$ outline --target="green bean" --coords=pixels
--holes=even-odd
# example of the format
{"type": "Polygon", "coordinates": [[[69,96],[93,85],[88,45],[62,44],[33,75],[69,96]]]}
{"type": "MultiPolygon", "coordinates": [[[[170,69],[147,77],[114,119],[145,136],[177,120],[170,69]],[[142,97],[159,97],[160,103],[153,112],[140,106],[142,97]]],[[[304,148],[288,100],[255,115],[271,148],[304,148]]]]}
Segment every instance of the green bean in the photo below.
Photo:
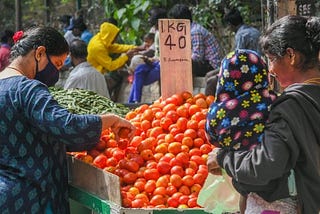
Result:
{"type": "Polygon", "coordinates": [[[113,113],[123,117],[131,110],[124,105],[119,103],[116,103],[109,99],[105,97],[101,96],[94,92],[82,89],[67,89],[51,87],[50,86],[49,90],[56,101],[63,107],[69,110],[70,112],[78,114],[98,114],[113,113]]]}

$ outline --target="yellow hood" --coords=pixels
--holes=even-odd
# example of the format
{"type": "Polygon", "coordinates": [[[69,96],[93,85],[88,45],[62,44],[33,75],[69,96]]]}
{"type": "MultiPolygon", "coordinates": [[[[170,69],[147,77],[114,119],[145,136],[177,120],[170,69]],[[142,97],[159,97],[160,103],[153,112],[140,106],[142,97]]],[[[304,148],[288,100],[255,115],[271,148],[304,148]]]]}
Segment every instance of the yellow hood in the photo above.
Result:
{"type": "Polygon", "coordinates": [[[104,22],[100,27],[100,32],[98,34],[105,46],[110,46],[116,38],[119,32],[119,28],[112,24],[107,22],[104,22]]]}

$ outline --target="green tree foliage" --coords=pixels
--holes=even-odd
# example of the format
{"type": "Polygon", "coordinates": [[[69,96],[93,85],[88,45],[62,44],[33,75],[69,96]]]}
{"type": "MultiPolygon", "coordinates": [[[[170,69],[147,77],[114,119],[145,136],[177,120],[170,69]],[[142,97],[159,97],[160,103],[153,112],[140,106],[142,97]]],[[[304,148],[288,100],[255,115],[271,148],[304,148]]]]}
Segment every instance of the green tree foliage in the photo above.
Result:
{"type": "Polygon", "coordinates": [[[15,27],[15,15],[14,17],[15,11],[15,6],[14,1],[10,0],[1,0],[0,3],[0,11],[1,9],[0,18],[0,25],[2,29],[10,29],[14,31],[15,30],[14,25],[15,27]]]}

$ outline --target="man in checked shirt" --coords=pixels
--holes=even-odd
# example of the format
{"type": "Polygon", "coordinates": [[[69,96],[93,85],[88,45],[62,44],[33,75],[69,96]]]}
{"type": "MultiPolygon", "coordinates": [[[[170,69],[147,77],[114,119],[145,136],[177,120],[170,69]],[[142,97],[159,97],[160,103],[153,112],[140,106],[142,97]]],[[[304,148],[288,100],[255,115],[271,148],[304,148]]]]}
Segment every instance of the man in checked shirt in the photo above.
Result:
{"type": "Polygon", "coordinates": [[[219,68],[222,57],[223,58],[218,41],[217,40],[212,33],[202,26],[192,20],[192,14],[190,10],[187,5],[183,4],[176,4],[169,10],[168,17],[174,19],[186,19],[190,20],[191,26],[191,36],[192,54],[191,59],[192,57],[192,69],[193,77],[204,77],[208,72],[213,70],[219,68]]]}

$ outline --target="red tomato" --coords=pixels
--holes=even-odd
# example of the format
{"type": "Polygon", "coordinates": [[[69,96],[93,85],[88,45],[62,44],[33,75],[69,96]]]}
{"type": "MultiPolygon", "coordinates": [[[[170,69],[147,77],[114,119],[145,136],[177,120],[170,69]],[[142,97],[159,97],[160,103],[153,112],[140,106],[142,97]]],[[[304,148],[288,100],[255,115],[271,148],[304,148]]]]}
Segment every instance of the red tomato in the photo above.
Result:
{"type": "Polygon", "coordinates": [[[137,179],[137,174],[132,172],[129,172],[125,174],[122,179],[124,183],[125,182],[127,184],[133,184],[137,179]]]}
{"type": "Polygon", "coordinates": [[[170,172],[171,168],[171,166],[168,162],[164,161],[160,161],[157,165],[157,170],[158,170],[160,174],[166,174],[170,172]]]}
{"type": "Polygon", "coordinates": [[[128,139],[120,139],[118,142],[118,147],[121,149],[126,149],[129,143],[128,139]]]}
{"type": "Polygon", "coordinates": [[[93,165],[101,169],[105,168],[107,165],[107,157],[103,154],[102,154],[98,155],[98,156],[94,158],[93,163],[93,165]]]}
{"type": "Polygon", "coordinates": [[[126,128],[124,127],[120,129],[118,133],[119,137],[122,138],[128,138],[128,136],[131,131],[129,128],[126,128]]]}

